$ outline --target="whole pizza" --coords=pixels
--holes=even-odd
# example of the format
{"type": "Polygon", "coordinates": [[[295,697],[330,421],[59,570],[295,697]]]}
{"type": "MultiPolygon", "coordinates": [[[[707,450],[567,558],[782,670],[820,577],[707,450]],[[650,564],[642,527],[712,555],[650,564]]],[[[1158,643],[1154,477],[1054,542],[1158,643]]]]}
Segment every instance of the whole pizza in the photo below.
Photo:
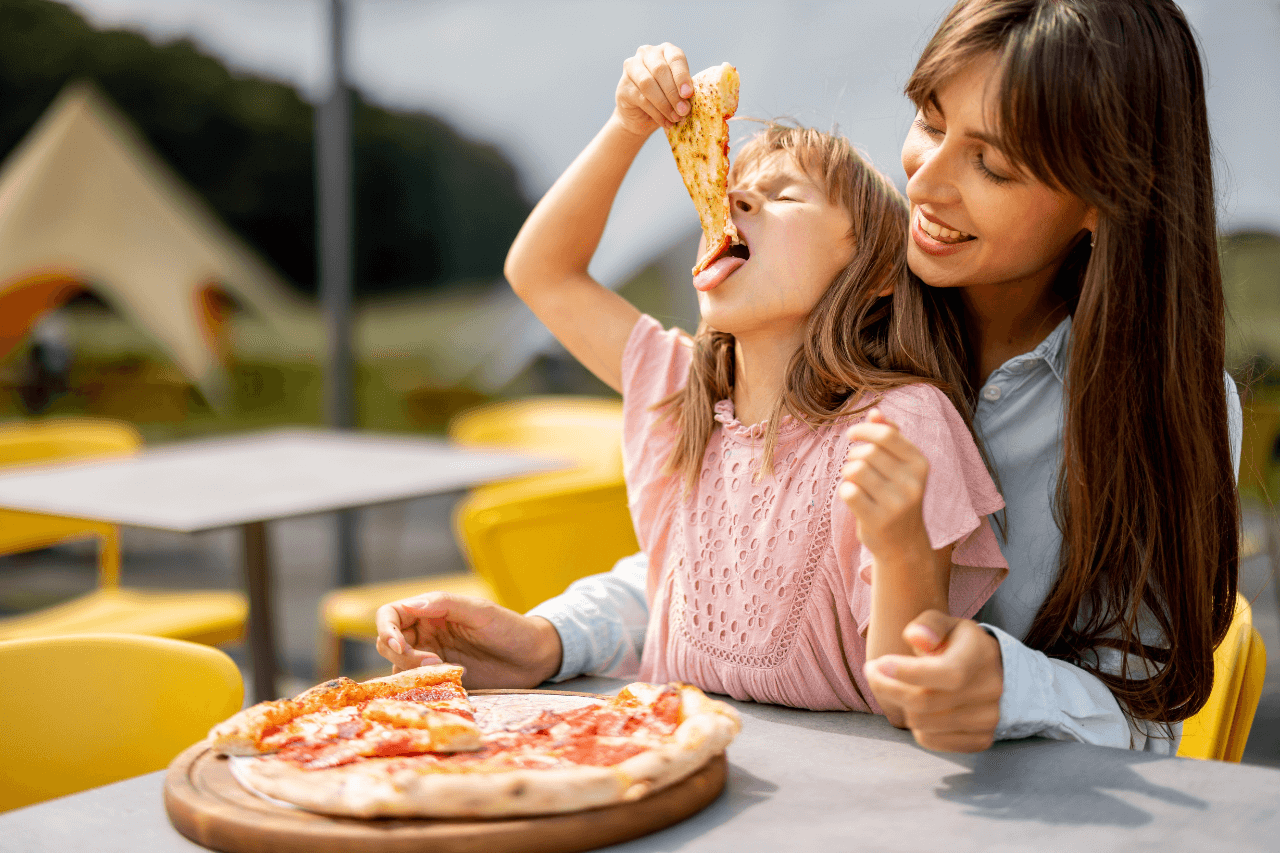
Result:
{"type": "Polygon", "coordinates": [[[461,683],[462,667],[441,663],[359,683],[343,677],[321,684],[292,699],[264,702],[241,711],[209,732],[210,748],[232,758],[232,775],[253,792],[315,812],[354,817],[421,817],[444,818],[508,817],[569,812],[635,800],[689,776],[725,749],[741,727],[736,710],[688,685],[631,683],[614,697],[573,698],[553,709],[527,704],[528,692],[503,705],[471,700],[461,683]]]}

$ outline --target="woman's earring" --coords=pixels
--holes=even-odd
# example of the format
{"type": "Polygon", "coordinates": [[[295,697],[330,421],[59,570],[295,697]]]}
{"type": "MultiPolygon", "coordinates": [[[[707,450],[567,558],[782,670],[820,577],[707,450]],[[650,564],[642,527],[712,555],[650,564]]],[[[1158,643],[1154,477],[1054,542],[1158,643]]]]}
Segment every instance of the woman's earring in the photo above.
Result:
{"type": "Polygon", "coordinates": [[[1091,231],[1090,242],[1091,250],[1095,246],[1096,242],[1096,233],[1091,231]]]}

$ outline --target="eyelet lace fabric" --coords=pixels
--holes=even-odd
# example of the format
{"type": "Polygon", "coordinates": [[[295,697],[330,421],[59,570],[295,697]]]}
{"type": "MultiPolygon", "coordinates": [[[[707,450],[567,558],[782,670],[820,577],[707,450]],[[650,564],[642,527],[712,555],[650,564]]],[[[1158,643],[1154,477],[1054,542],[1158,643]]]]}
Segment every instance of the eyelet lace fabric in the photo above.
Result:
{"type": "Polygon", "coordinates": [[[674,623],[685,642],[705,655],[740,666],[762,669],[777,667],[789,656],[808,601],[820,558],[831,547],[830,507],[843,454],[836,453],[838,432],[828,429],[813,448],[791,447],[806,425],[793,421],[781,425],[773,476],[760,476],[764,424],[744,427],[732,417],[732,403],[724,400],[716,406],[716,419],[724,426],[708,450],[696,493],[677,512],[672,538],[685,547],[673,549],[674,623]]]}
{"type": "MultiPolygon", "coordinates": [[[[660,404],[687,382],[692,355],[688,337],[643,316],[632,333],[623,356],[624,458],[629,502],[638,537],[650,559],[646,590],[650,616],[640,668],[642,681],[684,681],[737,698],[822,710],[878,710],[862,672],[866,649],[864,634],[870,612],[870,560],[858,541],[853,515],[835,493],[848,447],[846,429],[857,417],[819,426],[789,417],[780,422],[772,472],[761,472],[766,425],[745,426],[735,418],[732,401],[719,401],[698,478],[686,495],[682,478],[664,466],[678,437],[660,404]]],[[[938,390],[927,387],[905,386],[885,392],[876,404],[930,460],[924,515],[934,548],[956,541],[975,572],[952,568],[952,613],[968,617],[989,597],[1005,568],[994,535],[981,518],[1001,504],[964,422],[938,390]]]]}

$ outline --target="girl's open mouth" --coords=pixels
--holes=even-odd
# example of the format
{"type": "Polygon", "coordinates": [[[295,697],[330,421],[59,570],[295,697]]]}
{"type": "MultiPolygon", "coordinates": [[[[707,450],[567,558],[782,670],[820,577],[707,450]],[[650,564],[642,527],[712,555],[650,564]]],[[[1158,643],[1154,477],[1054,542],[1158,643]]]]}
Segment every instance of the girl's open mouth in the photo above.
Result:
{"type": "Polygon", "coordinates": [[[698,291],[705,292],[710,290],[722,283],[725,279],[745,263],[750,258],[750,251],[745,242],[731,244],[713,261],[701,272],[693,278],[693,285],[698,291]]]}

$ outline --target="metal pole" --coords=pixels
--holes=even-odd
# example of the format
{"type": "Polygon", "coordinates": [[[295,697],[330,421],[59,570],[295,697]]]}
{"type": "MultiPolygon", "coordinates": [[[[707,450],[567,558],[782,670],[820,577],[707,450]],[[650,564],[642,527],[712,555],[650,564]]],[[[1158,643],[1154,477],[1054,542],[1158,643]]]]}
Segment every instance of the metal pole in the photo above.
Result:
{"type": "Polygon", "coordinates": [[[272,583],[270,543],[265,522],[259,521],[243,525],[242,540],[244,570],[249,597],[249,642],[253,671],[253,702],[259,702],[277,699],[277,651],[272,604],[272,583]]]}
{"type": "MultiPolygon", "coordinates": [[[[330,52],[332,76],[331,90],[316,110],[316,157],[318,209],[318,267],[328,342],[328,357],[326,381],[326,421],[335,429],[352,429],[355,425],[354,369],[352,355],[352,281],[353,277],[351,92],[348,83],[345,56],[346,7],[343,0],[330,0],[330,52]]],[[[356,516],[352,510],[337,513],[336,536],[337,585],[344,586],[357,582],[356,516]]]]}

